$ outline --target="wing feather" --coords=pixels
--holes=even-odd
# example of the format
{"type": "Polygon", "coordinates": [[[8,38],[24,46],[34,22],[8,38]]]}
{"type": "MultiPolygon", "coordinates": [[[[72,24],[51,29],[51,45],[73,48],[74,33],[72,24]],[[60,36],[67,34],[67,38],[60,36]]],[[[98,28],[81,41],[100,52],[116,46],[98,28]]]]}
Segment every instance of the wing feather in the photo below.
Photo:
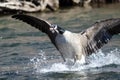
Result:
{"type": "Polygon", "coordinates": [[[50,27],[52,27],[52,25],[46,21],[41,19],[36,18],[28,15],[16,14],[18,15],[14,15],[11,17],[22,21],[25,22],[33,27],[34,27],[47,34],[50,38],[53,44],[56,46],[55,39],[56,35],[57,37],[57,32],[54,32],[54,34],[51,30],[50,32],[50,27]]]}
{"type": "MultiPolygon", "coordinates": [[[[52,28],[56,27],[56,26],[52,25],[46,21],[41,19],[36,18],[28,15],[26,15],[20,14],[22,15],[19,14],[15,15],[14,15],[11,17],[22,21],[27,23],[33,27],[34,27],[47,34],[51,40],[51,41],[59,51],[58,46],[56,43],[56,38],[58,34],[63,34],[65,30],[62,28],[58,26],[57,25],[57,29],[59,32],[55,31],[53,32],[49,29],[52,28]]],[[[61,54],[62,58],[65,60],[62,53],[61,54]]]]}
{"type": "Polygon", "coordinates": [[[112,37],[114,35],[120,33],[120,18],[116,18],[118,19],[110,19],[97,22],[91,27],[89,28],[85,31],[83,31],[85,32],[80,34],[86,37],[85,38],[87,39],[86,45],[85,43],[83,46],[85,50],[85,53],[89,55],[95,52],[99,49],[105,44],[107,44],[112,37]]]}

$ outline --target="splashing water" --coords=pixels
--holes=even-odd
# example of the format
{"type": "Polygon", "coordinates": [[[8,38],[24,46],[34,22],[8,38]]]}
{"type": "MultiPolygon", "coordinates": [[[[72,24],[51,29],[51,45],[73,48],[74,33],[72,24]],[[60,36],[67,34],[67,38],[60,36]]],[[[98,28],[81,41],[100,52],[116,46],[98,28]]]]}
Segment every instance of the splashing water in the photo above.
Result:
{"type": "Polygon", "coordinates": [[[38,54],[41,54],[37,57],[35,57],[29,61],[33,62],[34,66],[34,67],[36,70],[36,72],[40,73],[55,72],[76,72],[84,70],[98,68],[113,64],[118,65],[120,65],[120,50],[116,49],[112,51],[111,51],[108,53],[104,53],[100,50],[97,54],[93,54],[87,57],[86,60],[87,64],[83,64],[79,63],[80,62],[73,64],[75,65],[67,65],[68,62],[60,63],[61,62],[57,63],[52,63],[46,62],[46,59],[45,52],[42,51],[38,54]]]}

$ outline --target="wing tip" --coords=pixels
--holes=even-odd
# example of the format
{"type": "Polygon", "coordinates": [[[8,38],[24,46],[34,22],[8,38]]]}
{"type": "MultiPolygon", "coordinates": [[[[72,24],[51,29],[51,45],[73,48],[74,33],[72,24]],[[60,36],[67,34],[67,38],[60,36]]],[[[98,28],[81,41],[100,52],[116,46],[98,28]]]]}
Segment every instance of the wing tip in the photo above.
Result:
{"type": "Polygon", "coordinates": [[[111,20],[120,20],[120,18],[109,18],[107,19],[97,20],[96,23],[103,22],[111,20]]]}
{"type": "Polygon", "coordinates": [[[20,14],[16,14],[11,16],[12,18],[16,18],[16,17],[20,16],[20,14]]]}
{"type": "Polygon", "coordinates": [[[21,14],[14,14],[16,15],[12,15],[11,18],[18,19],[22,17],[25,17],[29,15],[21,14]]]}

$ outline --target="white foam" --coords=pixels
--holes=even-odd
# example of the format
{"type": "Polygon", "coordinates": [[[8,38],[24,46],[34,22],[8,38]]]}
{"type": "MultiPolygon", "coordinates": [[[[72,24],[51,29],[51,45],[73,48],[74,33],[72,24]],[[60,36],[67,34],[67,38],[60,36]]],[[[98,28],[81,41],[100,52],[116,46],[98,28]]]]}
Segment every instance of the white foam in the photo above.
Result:
{"type": "Polygon", "coordinates": [[[74,71],[78,71],[76,72],[83,70],[101,67],[112,64],[120,65],[120,50],[116,49],[112,51],[111,51],[108,53],[104,53],[100,50],[97,54],[92,54],[91,56],[87,57],[86,62],[87,60],[87,64],[82,64],[78,62],[73,65],[68,65],[67,61],[66,63],[61,63],[63,62],[59,63],[52,63],[48,65],[47,61],[46,63],[46,59],[43,52],[42,57],[44,59],[40,59],[36,58],[30,60],[33,62],[34,62],[34,68],[37,70],[35,71],[40,73],[53,72],[61,72],[74,71]]]}

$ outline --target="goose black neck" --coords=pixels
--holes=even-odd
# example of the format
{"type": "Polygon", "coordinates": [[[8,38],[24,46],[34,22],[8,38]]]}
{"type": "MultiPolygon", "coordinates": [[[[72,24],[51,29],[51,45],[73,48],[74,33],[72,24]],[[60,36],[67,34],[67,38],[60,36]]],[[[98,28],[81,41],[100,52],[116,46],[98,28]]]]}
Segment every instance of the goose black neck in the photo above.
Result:
{"type": "Polygon", "coordinates": [[[65,31],[66,30],[58,26],[58,30],[60,34],[64,34],[65,31]]]}

